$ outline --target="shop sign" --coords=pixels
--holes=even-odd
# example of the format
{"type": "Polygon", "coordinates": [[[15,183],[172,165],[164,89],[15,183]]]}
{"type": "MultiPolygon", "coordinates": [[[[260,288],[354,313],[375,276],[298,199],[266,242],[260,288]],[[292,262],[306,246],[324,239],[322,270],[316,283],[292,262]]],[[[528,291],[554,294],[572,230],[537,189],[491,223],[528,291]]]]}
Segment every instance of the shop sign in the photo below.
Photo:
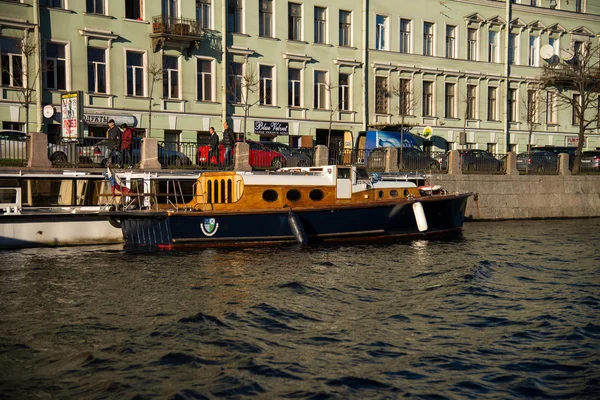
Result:
{"type": "Polygon", "coordinates": [[[122,125],[120,124],[126,123],[130,127],[136,127],[136,118],[132,116],[122,115],[116,115],[94,114],[85,114],[84,119],[85,123],[89,125],[103,125],[107,126],[110,119],[114,119],[116,127],[122,125]]]}
{"type": "Polygon", "coordinates": [[[258,134],[266,134],[285,135],[289,135],[289,123],[285,122],[265,121],[254,121],[254,132],[258,134]]]}
{"type": "Polygon", "coordinates": [[[61,106],[62,128],[62,137],[75,138],[79,136],[80,131],[82,132],[81,116],[82,110],[82,92],[74,92],[70,93],[65,93],[61,94],[61,106]]]}
{"type": "MultiPolygon", "coordinates": [[[[566,146],[571,147],[575,147],[578,145],[579,141],[579,137],[566,137],[566,146]]],[[[585,140],[583,146],[584,148],[585,146],[585,140]]]]}

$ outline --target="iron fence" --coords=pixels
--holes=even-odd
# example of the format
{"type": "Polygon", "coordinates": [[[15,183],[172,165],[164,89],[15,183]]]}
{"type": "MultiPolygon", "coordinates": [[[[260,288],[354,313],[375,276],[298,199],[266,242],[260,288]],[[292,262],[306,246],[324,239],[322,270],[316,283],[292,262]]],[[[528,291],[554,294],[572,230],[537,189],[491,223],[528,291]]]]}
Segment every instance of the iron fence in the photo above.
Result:
{"type": "Polygon", "coordinates": [[[24,134],[22,135],[16,135],[13,137],[0,137],[0,166],[27,166],[28,156],[29,137],[24,134]]]}
{"type": "Polygon", "coordinates": [[[198,146],[196,142],[184,142],[162,141],[158,143],[158,160],[163,168],[196,168],[196,164],[191,160],[195,160],[198,153],[198,146]]]}

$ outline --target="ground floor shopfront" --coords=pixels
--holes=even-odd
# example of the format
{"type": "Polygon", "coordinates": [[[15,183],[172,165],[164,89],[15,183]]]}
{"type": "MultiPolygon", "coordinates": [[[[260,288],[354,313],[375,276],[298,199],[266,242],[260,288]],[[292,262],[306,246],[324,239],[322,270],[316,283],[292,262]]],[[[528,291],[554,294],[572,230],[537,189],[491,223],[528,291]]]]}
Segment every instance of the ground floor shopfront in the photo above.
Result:
{"type": "MultiPolygon", "coordinates": [[[[148,131],[149,124],[148,111],[83,107],[82,137],[105,137],[109,120],[113,119],[118,127],[124,123],[133,128],[136,136],[143,137],[152,137],[167,143],[186,143],[208,144],[209,128],[214,127],[221,137],[223,128],[221,115],[179,113],[152,111],[152,132],[148,131]]],[[[508,150],[519,153],[527,150],[528,143],[537,146],[549,145],[564,146],[577,146],[578,138],[576,132],[562,132],[555,129],[530,133],[521,129],[510,129],[508,141],[505,133],[501,129],[497,130],[443,126],[421,126],[417,125],[410,128],[411,133],[422,138],[421,144],[424,150],[439,152],[455,149],[470,148],[487,150],[493,153],[504,153],[508,150]]],[[[346,148],[354,145],[359,132],[363,130],[362,124],[358,122],[312,120],[292,119],[268,119],[249,116],[244,120],[244,115],[234,115],[228,119],[232,129],[242,138],[244,130],[248,140],[277,141],[296,147],[313,147],[317,145],[341,145],[346,148]]],[[[25,112],[19,104],[0,103],[0,119],[3,129],[25,131],[25,112]]],[[[51,112],[46,113],[43,119],[43,131],[48,134],[50,143],[62,139],[62,119],[59,105],[54,105],[51,112]]],[[[600,129],[596,128],[587,133],[583,149],[588,150],[600,149],[600,129]]],[[[31,105],[29,131],[35,130],[36,107],[31,105]]]]}

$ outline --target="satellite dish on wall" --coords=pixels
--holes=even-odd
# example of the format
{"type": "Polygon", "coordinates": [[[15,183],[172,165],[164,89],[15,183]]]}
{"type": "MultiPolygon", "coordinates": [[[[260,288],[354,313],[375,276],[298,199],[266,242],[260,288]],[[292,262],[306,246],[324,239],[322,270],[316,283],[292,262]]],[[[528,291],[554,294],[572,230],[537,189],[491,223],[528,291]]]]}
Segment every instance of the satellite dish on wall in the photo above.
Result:
{"type": "Polygon", "coordinates": [[[570,51],[565,51],[562,57],[563,61],[567,62],[567,63],[573,60],[575,55],[574,52],[570,51]]]}
{"type": "Polygon", "coordinates": [[[551,59],[554,54],[554,49],[551,45],[547,44],[545,45],[543,45],[540,49],[540,54],[541,58],[547,61],[547,60],[551,59]]]}

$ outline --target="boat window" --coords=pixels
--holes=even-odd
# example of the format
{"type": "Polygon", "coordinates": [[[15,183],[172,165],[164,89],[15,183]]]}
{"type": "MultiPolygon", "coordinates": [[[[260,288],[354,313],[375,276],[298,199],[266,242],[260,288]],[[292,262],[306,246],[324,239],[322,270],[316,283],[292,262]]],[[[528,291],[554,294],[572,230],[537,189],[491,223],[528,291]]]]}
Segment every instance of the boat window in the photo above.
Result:
{"type": "Polygon", "coordinates": [[[364,167],[357,167],[356,170],[357,179],[362,180],[369,179],[369,175],[366,168],[364,167]]]}
{"type": "Polygon", "coordinates": [[[337,178],[346,179],[350,179],[350,168],[344,168],[338,167],[337,172],[337,178]]]}
{"type": "Polygon", "coordinates": [[[378,193],[378,197],[381,198],[385,197],[384,196],[384,192],[380,190],[378,193]]]}
{"type": "Polygon", "coordinates": [[[324,195],[324,193],[319,189],[313,189],[309,194],[310,199],[314,201],[319,201],[323,199],[324,195]]]}
{"type": "Polygon", "coordinates": [[[408,189],[404,189],[403,193],[405,197],[408,196],[409,192],[408,189]]]}
{"type": "Polygon", "coordinates": [[[268,189],[264,191],[262,195],[263,199],[264,200],[268,202],[273,202],[277,200],[278,198],[278,194],[275,190],[271,189],[268,189]]]}
{"type": "Polygon", "coordinates": [[[286,194],[286,198],[290,201],[297,201],[301,199],[301,193],[299,190],[295,189],[290,189],[286,194]]]}
{"type": "Polygon", "coordinates": [[[390,192],[390,196],[393,198],[399,197],[398,196],[398,191],[394,189],[395,190],[391,190],[390,192]]]}

